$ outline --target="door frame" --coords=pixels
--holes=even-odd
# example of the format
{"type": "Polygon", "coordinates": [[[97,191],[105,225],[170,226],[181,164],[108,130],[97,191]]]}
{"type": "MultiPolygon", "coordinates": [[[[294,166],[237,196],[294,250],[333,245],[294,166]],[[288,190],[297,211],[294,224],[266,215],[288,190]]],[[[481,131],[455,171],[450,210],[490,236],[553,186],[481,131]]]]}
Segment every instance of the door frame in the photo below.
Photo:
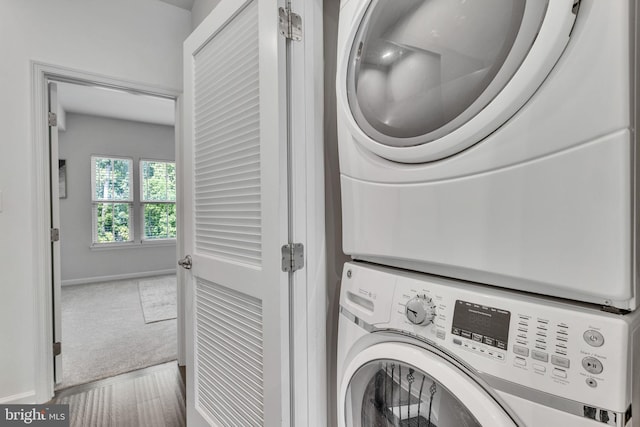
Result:
{"type": "Polygon", "coordinates": [[[326,258],[327,252],[325,225],[324,110],[324,67],[323,0],[290,0],[292,11],[302,16],[303,32],[302,41],[290,41],[290,119],[291,157],[290,161],[292,241],[304,243],[304,268],[296,273],[295,284],[290,296],[291,311],[290,330],[293,353],[291,357],[292,386],[291,401],[292,409],[291,426],[323,427],[328,425],[328,400],[334,392],[328,389],[328,372],[327,363],[331,349],[327,347],[326,336],[328,311],[326,258]]]}
{"type": "MultiPolygon", "coordinates": [[[[35,167],[35,192],[32,197],[35,207],[34,218],[35,222],[34,235],[36,263],[34,267],[35,284],[34,289],[35,319],[34,354],[34,371],[36,395],[36,402],[43,403],[51,399],[54,394],[53,344],[53,278],[51,272],[52,253],[50,241],[50,217],[51,195],[49,190],[51,178],[47,114],[48,110],[48,96],[47,83],[49,79],[57,81],[119,89],[125,91],[173,99],[176,104],[175,147],[176,163],[180,154],[181,140],[180,129],[181,111],[180,90],[144,84],[41,62],[31,61],[31,127],[33,147],[33,163],[35,167]]],[[[184,332],[180,333],[184,328],[184,289],[181,272],[177,268],[178,302],[178,362],[184,365],[184,332]]],[[[178,234],[182,234],[180,217],[178,212],[178,234]]],[[[182,250],[178,238],[176,242],[176,251],[182,250]]],[[[176,204],[180,205],[180,193],[176,204]]]]}

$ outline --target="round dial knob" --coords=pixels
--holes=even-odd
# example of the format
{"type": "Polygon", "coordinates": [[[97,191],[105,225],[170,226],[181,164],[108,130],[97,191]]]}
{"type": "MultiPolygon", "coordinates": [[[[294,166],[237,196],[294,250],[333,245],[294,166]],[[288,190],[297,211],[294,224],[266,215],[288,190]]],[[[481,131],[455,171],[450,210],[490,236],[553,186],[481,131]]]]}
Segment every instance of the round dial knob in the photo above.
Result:
{"type": "Polygon", "coordinates": [[[435,315],[435,304],[433,304],[432,300],[426,296],[422,296],[418,295],[407,302],[405,312],[407,319],[411,322],[417,325],[425,325],[431,323],[435,315]]]}

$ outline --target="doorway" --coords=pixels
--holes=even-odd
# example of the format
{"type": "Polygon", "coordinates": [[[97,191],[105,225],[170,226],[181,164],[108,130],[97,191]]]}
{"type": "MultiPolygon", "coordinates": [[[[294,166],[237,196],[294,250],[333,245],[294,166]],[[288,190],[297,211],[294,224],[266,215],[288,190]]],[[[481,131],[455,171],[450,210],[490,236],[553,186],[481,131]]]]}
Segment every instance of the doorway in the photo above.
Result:
{"type": "Polygon", "coordinates": [[[62,326],[62,364],[56,362],[56,388],[61,389],[176,359],[177,325],[176,286],[175,271],[176,245],[175,100],[67,82],[51,80],[48,85],[58,103],[50,108],[57,116],[51,132],[57,131],[57,144],[52,144],[52,183],[56,183],[55,158],[58,157],[58,197],[52,194],[52,212],[59,211],[60,251],[54,251],[53,277],[61,283],[60,306],[61,322],[56,322],[56,327],[62,326]]]}
{"type": "MultiPolygon", "coordinates": [[[[37,352],[43,380],[39,393],[47,397],[53,394],[54,382],[66,387],[74,383],[63,382],[65,367],[54,361],[56,342],[61,342],[62,355],[75,348],[62,340],[62,309],[65,305],[64,294],[68,292],[71,311],[77,325],[90,326],[88,335],[108,335],[104,328],[110,324],[95,321],[97,308],[109,310],[121,320],[126,308],[116,306],[118,299],[137,309],[142,326],[147,332],[163,323],[173,322],[173,334],[161,333],[158,341],[171,339],[169,356],[183,364],[182,326],[181,293],[173,297],[174,316],[157,317],[153,310],[164,304],[157,299],[163,295],[152,282],[164,282],[159,288],[179,288],[180,278],[176,278],[176,238],[179,232],[179,204],[174,183],[178,134],[174,126],[178,93],[41,64],[34,64],[36,119],[36,130],[43,133],[36,136],[37,147],[50,161],[45,186],[45,202],[51,207],[42,210],[42,219],[51,229],[51,245],[45,256],[51,267],[46,273],[49,284],[44,291],[40,341],[41,351],[37,352]],[[114,181],[116,168],[124,164],[128,166],[129,200],[106,200],[100,192],[105,189],[112,193],[119,184],[114,181]],[[113,298],[92,303],[77,296],[82,287],[89,289],[84,295],[100,294],[99,289],[109,288],[113,298]],[[174,188],[170,197],[158,198],[157,191],[144,193],[142,187],[158,189],[159,175],[174,188]],[[163,104],[172,122],[159,118],[154,104],[163,104]],[[164,140],[164,150],[155,149],[153,145],[135,144],[145,138],[158,144],[158,140],[164,140]],[[48,92],[49,82],[60,88],[54,99],[48,92]],[[145,298],[152,301],[152,312],[144,313],[145,298]],[[114,172],[110,178],[104,176],[105,169],[114,172]],[[49,110],[56,114],[53,127],[49,110]],[[123,211],[128,211],[128,218],[122,221],[123,211]],[[123,153],[122,146],[133,151],[123,153]],[[129,289],[127,295],[120,291],[129,289]],[[56,102],[49,108],[51,100],[56,102]]],[[[115,351],[111,354],[123,353],[126,341],[140,343],[130,331],[120,328],[104,346],[115,351]]],[[[73,380],[83,382],[165,361],[166,357],[154,361],[140,361],[96,377],[73,380]]],[[[93,358],[98,364],[110,362],[108,352],[98,351],[103,356],[93,358]]],[[[69,372],[77,369],[76,362],[66,367],[69,372]]],[[[76,350],[88,347],[76,344],[76,350]]],[[[128,355],[138,353],[130,350],[128,355]]]]}

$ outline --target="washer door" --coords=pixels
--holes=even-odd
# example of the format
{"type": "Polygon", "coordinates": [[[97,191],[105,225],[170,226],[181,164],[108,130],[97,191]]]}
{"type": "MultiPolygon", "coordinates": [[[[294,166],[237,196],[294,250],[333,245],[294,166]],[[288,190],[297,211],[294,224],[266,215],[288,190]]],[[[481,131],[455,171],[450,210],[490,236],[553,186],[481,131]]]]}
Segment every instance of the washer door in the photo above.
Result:
{"type": "Polygon", "coordinates": [[[573,0],[497,0],[460,1],[442,0],[407,0],[402,2],[374,0],[362,11],[361,23],[353,36],[346,71],[346,96],[351,116],[369,148],[378,154],[391,160],[406,162],[435,160],[461,151],[492,132],[517,111],[536,90],[554,65],[565,46],[575,18],[573,0]],[[491,114],[480,115],[494,101],[499,104],[491,114]],[[513,86],[512,90],[499,98],[507,86],[513,86]],[[401,148],[417,148],[410,153],[401,148]],[[466,131],[456,132],[468,126],[466,131]]]}
{"type": "Polygon", "coordinates": [[[460,365],[458,366],[437,353],[404,343],[383,343],[368,348],[356,356],[347,367],[340,393],[342,404],[339,409],[340,425],[348,427],[390,427],[395,426],[436,427],[512,427],[518,425],[502,406],[480,384],[473,374],[460,365]]]}

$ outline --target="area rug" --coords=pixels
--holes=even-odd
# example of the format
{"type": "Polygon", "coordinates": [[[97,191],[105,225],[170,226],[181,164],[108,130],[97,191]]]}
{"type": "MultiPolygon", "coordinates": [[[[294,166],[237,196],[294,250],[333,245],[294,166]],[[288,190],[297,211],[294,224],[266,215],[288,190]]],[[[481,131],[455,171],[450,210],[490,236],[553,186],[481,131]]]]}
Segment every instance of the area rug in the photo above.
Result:
{"type": "Polygon", "coordinates": [[[170,276],[151,279],[141,280],[138,283],[139,295],[145,323],[152,323],[177,318],[177,303],[176,276],[170,276]]]}

